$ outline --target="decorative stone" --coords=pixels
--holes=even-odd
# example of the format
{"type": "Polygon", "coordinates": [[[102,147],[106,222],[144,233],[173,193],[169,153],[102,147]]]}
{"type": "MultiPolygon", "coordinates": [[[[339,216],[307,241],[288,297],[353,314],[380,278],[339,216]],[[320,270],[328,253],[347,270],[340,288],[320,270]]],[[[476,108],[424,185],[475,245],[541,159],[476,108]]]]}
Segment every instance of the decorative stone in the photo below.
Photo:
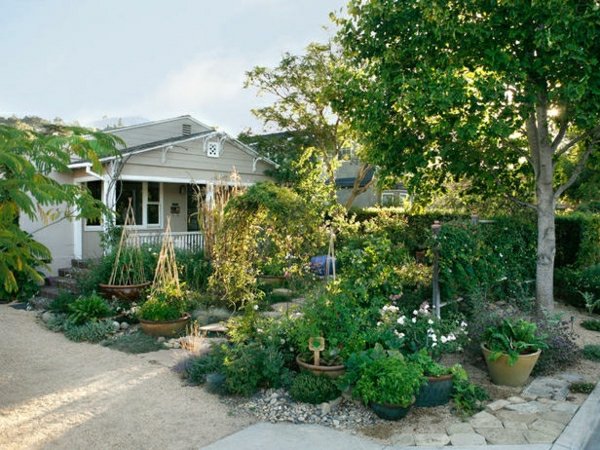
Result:
{"type": "Polygon", "coordinates": [[[564,401],[569,393],[569,382],[561,379],[549,377],[536,378],[529,386],[527,386],[523,392],[523,396],[534,395],[538,397],[543,397],[561,401],[564,401]]]}
{"type": "Polygon", "coordinates": [[[460,434],[466,434],[473,433],[474,431],[472,426],[468,423],[464,423],[460,422],[462,423],[455,423],[447,426],[446,430],[449,435],[460,434]]]}
{"type": "Polygon", "coordinates": [[[498,418],[504,422],[508,421],[511,422],[518,422],[526,424],[526,425],[534,421],[538,418],[538,414],[515,411],[510,411],[505,409],[497,412],[496,415],[498,418]]]}
{"type": "Polygon", "coordinates": [[[527,424],[523,422],[514,421],[508,420],[503,420],[503,424],[506,429],[515,430],[519,430],[524,431],[528,430],[527,424]]]}
{"type": "Polygon", "coordinates": [[[569,413],[569,414],[574,415],[579,408],[579,405],[576,404],[563,402],[564,403],[558,403],[552,406],[551,409],[553,411],[569,413]]]}
{"type": "Polygon", "coordinates": [[[415,444],[415,439],[413,435],[411,434],[399,434],[392,436],[391,440],[392,444],[392,445],[399,446],[414,446],[415,444]]]}
{"type": "Polygon", "coordinates": [[[164,343],[166,341],[165,337],[161,337],[163,336],[159,337],[158,336],[157,341],[159,343],[164,343]]]}
{"type": "Polygon", "coordinates": [[[418,446],[444,446],[450,443],[450,438],[448,435],[439,433],[432,433],[428,434],[414,434],[415,444],[418,446]]]}
{"type": "Polygon", "coordinates": [[[554,442],[555,438],[539,431],[530,430],[526,432],[525,431],[524,435],[528,443],[532,444],[543,443],[550,443],[554,442]]]}
{"type": "Polygon", "coordinates": [[[572,414],[567,412],[553,411],[549,411],[551,412],[544,413],[543,416],[544,419],[550,421],[559,423],[563,425],[567,425],[572,419],[572,414]]]}
{"type": "Polygon", "coordinates": [[[533,413],[535,414],[547,411],[550,409],[549,407],[540,403],[536,401],[526,402],[528,403],[514,404],[506,405],[505,409],[525,413],[533,413]]]}
{"type": "Polygon", "coordinates": [[[120,327],[122,330],[126,330],[130,327],[129,323],[125,322],[121,322],[120,327]]]}
{"type": "Polygon", "coordinates": [[[565,425],[555,422],[543,419],[539,419],[529,425],[529,429],[534,431],[538,431],[545,434],[549,436],[553,436],[553,440],[557,438],[563,430],[565,425]]]}
{"type": "Polygon", "coordinates": [[[555,377],[570,383],[580,382],[584,382],[586,378],[579,374],[567,372],[555,375],[557,376],[555,377]]]}
{"type": "Polygon", "coordinates": [[[331,406],[329,403],[325,402],[320,404],[321,412],[322,415],[326,415],[330,413],[331,411],[331,406]]]}
{"type": "Polygon", "coordinates": [[[486,406],[486,409],[493,412],[501,409],[505,407],[506,406],[511,404],[509,401],[500,399],[502,400],[497,400],[491,403],[486,406]]]}
{"type": "Polygon", "coordinates": [[[114,332],[115,330],[115,332],[119,330],[120,330],[120,323],[116,321],[114,321],[111,323],[113,330],[114,332]]]}
{"type": "Polygon", "coordinates": [[[477,431],[484,436],[488,443],[493,445],[512,444],[526,444],[527,441],[522,430],[506,429],[499,429],[482,429],[477,431]]]}
{"type": "Polygon", "coordinates": [[[483,411],[476,414],[471,418],[469,422],[475,429],[482,428],[502,428],[503,426],[501,421],[493,415],[483,411]]]}
{"type": "Polygon", "coordinates": [[[478,434],[474,433],[458,433],[450,436],[450,441],[453,446],[459,446],[482,445],[486,445],[486,439],[482,436],[478,434]]]}
{"type": "Polygon", "coordinates": [[[517,404],[525,403],[527,401],[522,398],[523,397],[516,396],[512,396],[507,399],[510,403],[517,404]]]}

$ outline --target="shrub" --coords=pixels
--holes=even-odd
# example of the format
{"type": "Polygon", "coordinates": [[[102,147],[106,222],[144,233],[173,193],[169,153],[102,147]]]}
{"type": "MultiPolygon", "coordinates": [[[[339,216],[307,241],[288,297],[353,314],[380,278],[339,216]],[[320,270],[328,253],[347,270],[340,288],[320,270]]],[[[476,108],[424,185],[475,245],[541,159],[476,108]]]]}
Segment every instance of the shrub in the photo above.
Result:
{"type": "Polygon", "coordinates": [[[496,360],[504,354],[508,355],[508,361],[509,365],[514,365],[521,354],[529,354],[548,347],[545,341],[547,336],[539,332],[536,324],[522,319],[516,320],[504,319],[499,323],[490,327],[484,332],[484,344],[491,352],[489,359],[492,361],[496,360]]]}
{"type": "Polygon", "coordinates": [[[597,245],[600,240],[600,214],[580,213],[575,213],[556,217],[556,236],[557,240],[556,257],[556,267],[585,267],[600,264],[600,247],[597,245]]]}
{"type": "Polygon", "coordinates": [[[575,268],[566,268],[558,269],[555,273],[555,287],[557,296],[572,305],[583,308],[587,307],[586,300],[586,295],[593,301],[600,298],[600,263],[592,266],[581,269],[575,268]]]}
{"type": "Polygon", "coordinates": [[[86,341],[94,343],[100,342],[113,332],[113,327],[110,320],[103,320],[105,321],[92,322],[88,322],[81,325],[77,325],[67,320],[64,325],[64,333],[67,338],[73,341],[78,342],[86,341]]]}
{"type": "Polygon", "coordinates": [[[81,325],[88,322],[93,322],[106,317],[109,317],[113,312],[111,308],[108,304],[105,299],[96,294],[91,294],[93,295],[78,298],[68,306],[69,311],[68,320],[76,325],[81,325]]]}
{"type": "Polygon", "coordinates": [[[593,331],[599,331],[600,333],[600,320],[594,319],[590,319],[592,320],[587,320],[582,322],[581,325],[584,328],[593,331]]]}
{"type": "Polygon", "coordinates": [[[70,292],[66,291],[60,291],[58,295],[49,305],[49,310],[55,313],[67,314],[70,312],[69,305],[73,303],[78,297],[70,292]]]}
{"type": "Polygon", "coordinates": [[[583,357],[589,360],[593,361],[600,362],[600,345],[590,344],[589,345],[585,345],[582,352],[583,357]]]}
{"type": "Polygon", "coordinates": [[[451,368],[453,379],[453,384],[451,397],[458,414],[462,416],[470,416],[483,409],[485,401],[489,400],[489,396],[485,390],[479,386],[469,381],[467,373],[460,365],[456,365],[451,368]]]}
{"type": "Polygon", "coordinates": [[[186,283],[187,287],[194,290],[202,291],[206,290],[208,284],[208,280],[212,272],[212,268],[210,262],[205,259],[205,255],[202,251],[198,252],[176,250],[176,257],[180,280],[186,283]]]}
{"type": "Polygon", "coordinates": [[[163,349],[164,345],[156,340],[156,338],[152,337],[138,331],[131,334],[124,334],[113,339],[107,340],[103,342],[103,345],[112,349],[128,353],[136,354],[157,351],[163,349]]]}
{"type": "Polygon", "coordinates": [[[285,366],[285,359],[281,352],[274,346],[264,346],[255,342],[247,344],[239,344],[227,349],[223,363],[224,374],[226,378],[225,385],[226,390],[232,394],[246,396],[252,395],[260,388],[277,388],[289,385],[291,376],[289,370],[285,366]]]}
{"type": "Polygon", "coordinates": [[[206,382],[207,375],[214,373],[219,373],[223,372],[223,365],[225,353],[221,346],[213,346],[210,352],[195,358],[190,359],[187,363],[185,369],[186,376],[191,383],[196,384],[202,384],[206,382]]]}
{"type": "Polygon", "coordinates": [[[543,350],[533,370],[533,374],[549,374],[560,370],[572,365],[579,359],[580,355],[575,339],[574,333],[570,330],[570,323],[559,318],[546,317],[537,320],[539,332],[547,336],[546,341],[548,348],[543,350]]]}
{"type": "Polygon", "coordinates": [[[138,313],[140,319],[152,321],[166,321],[175,320],[181,318],[185,313],[188,306],[182,290],[174,286],[167,285],[153,290],[149,296],[147,301],[139,308],[138,313]]]}
{"type": "Polygon", "coordinates": [[[63,331],[65,322],[66,322],[66,318],[65,314],[56,313],[51,319],[46,322],[45,321],[45,326],[50,330],[55,332],[59,332],[63,331]]]}
{"type": "Polygon", "coordinates": [[[311,373],[306,372],[300,374],[294,378],[290,390],[291,397],[296,401],[314,404],[318,404],[332,400],[339,396],[340,392],[336,385],[334,380],[326,376],[317,376],[311,373]]]}

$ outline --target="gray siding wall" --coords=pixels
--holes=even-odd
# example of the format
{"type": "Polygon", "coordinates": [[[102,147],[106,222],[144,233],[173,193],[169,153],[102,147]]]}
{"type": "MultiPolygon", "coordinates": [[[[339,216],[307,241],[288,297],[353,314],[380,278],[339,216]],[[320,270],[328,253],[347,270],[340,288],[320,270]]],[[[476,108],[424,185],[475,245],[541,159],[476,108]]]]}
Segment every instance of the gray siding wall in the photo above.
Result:
{"type": "MultiPolygon", "coordinates": [[[[373,206],[379,203],[379,195],[377,191],[373,186],[365,192],[356,197],[351,207],[362,208],[373,206]]],[[[345,204],[351,193],[352,189],[348,188],[349,189],[338,189],[336,192],[337,197],[339,202],[343,205],[345,204]]]]}
{"type": "Polygon", "coordinates": [[[201,126],[189,118],[181,118],[156,124],[149,124],[114,130],[108,132],[119,137],[125,141],[128,147],[132,147],[143,144],[182,135],[182,128],[183,124],[191,125],[191,134],[207,131],[211,128],[201,126]]]}

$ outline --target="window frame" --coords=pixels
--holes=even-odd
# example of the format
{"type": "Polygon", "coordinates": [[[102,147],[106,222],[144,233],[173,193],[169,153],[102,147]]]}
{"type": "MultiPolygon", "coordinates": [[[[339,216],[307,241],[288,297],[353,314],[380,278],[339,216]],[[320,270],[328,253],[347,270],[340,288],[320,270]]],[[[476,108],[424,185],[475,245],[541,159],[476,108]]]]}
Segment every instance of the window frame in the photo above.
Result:
{"type": "MultiPolygon", "coordinates": [[[[100,182],[100,200],[104,205],[105,201],[105,185],[104,181],[96,178],[85,180],[78,180],[81,185],[88,189],[88,183],[95,182],[100,182]]],[[[98,225],[89,225],[87,217],[82,219],[84,226],[84,231],[102,231],[104,228],[104,217],[100,217],[98,225]]]]}
{"type": "MultiPolygon", "coordinates": [[[[141,183],[142,187],[142,224],[137,224],[134,226],[130,226],[130,228],[142,230],[149,229],[160,229],[163,227],[164,219],[163,209],[164,201],[164,183],[157,181],[145,181],[129,180],[125,179],[118,182],[141,183]],[[159,198],[158,202],[154,201],[148,202],[148,183],[158,183],[159,187],[159,198]],[[148,224],[148,204],[153,205],[158,205],[158,211],[159,221],[155,224],[148,224]]],[[[115,204],[115,210],[116,208],[116,202],[115,204]]],[[[119,226],[123,226],[120,223],[119,226]]]]}

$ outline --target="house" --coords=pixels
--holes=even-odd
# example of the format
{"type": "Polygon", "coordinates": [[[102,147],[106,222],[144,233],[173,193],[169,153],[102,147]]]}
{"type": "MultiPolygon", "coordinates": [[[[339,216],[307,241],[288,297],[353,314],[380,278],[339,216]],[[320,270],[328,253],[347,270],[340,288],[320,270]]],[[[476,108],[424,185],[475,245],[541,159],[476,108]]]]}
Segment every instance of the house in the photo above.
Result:
{"type": "MultiPolygon", "coordinates": [[[[125,144],[118,155],[101,159],[102,173],[95,173],[88,161],[71,161],[69,173],[52,174],[60,182],[86,186],[97,199],[101,199],[115,214],[116,224],[122,224],[130,197],[141,242],[159,243],[169,215],[176,246],[184,248],[197,248],[203,245],[197,219],[196,191],[210,197],[214,184],[220,180],[228,184],[232,171],[236,170],[242,186],[268,180],[265,171],[277,164],[257,154],[253,149],[233,138],[189,116],[181,116],[173,118],[114,129],[107,131],[123,140],[125,144]]],[[[50,266],[52,272],[69,265],[71,259],[92,258],[102,255],[101,236],[105,225],[102,221],[80,220],[64,220],[64,211],[57,211],[56,220],[48,224],[22,219],[21,226],[52,251],[53,260],[50,266]]]]}

